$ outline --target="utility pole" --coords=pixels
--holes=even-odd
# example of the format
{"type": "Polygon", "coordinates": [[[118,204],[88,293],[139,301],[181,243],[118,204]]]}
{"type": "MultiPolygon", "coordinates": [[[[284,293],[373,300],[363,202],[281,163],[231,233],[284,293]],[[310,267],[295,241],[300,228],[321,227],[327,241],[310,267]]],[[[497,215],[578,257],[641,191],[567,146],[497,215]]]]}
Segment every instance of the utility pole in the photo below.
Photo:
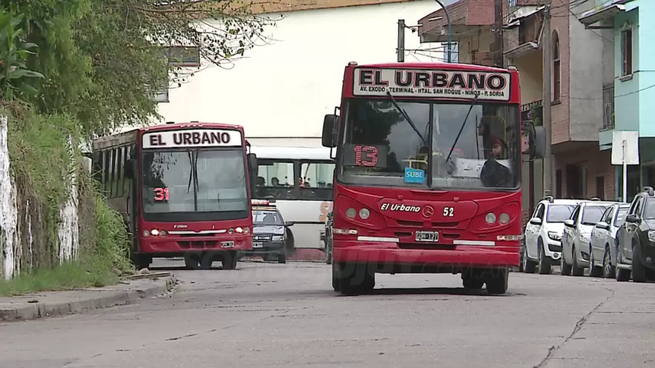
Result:
{"type": "Polygon", "coordinates": [[[494,0],[494,18],[495,38],[494,42],[493,63],[495,67],[504,67],[503,23],[503,0],[494,0]]]}
{"type": "Polygon", "coordinates": [[[543,160],[543,185],[544,195],[561,196],[561,193],[553,193],[553,164],[551,148],[552,132],[551,109],[551,84],[552,80],[551,71],[552,48],[551,43],[551,5],[549,1],[544,10],[543,45],[542,44],[543,62],[543,87],[542,106],[543,112],[542,116],[543,124],[546,136],[546,141],[545,154],[543,160]]]}
{"type": "Polygon", "coordinates": [[[404,19],[400,19],[398,20],[397,51],[397,62],[404,62],[405,42],[405,32],[406,26],[405,21],[404,19]]]}

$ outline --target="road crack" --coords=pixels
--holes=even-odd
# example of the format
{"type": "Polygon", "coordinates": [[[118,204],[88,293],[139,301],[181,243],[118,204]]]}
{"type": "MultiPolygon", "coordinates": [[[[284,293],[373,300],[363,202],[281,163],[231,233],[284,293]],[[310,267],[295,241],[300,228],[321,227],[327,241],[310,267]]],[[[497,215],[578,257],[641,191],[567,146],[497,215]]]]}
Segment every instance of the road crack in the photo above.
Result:
{"type": "Polygon", "coordinates": [[[606,290],[610,292],[610,293],[605,299],[600,302],[590,311],[578,320],[575,325],[572,332],[566,337],[562,343],[556,346],[551,346],[548,350],[547,354],[543,360],[539,364],[532,367],[533,368],[543,368],[547,366],[549,362],[553,359],[554,354],[560,349],[564,347],[582,328],[589,318],[611,299],[614,297],[615,293],[613,289],[603,288],[606,290]]]}

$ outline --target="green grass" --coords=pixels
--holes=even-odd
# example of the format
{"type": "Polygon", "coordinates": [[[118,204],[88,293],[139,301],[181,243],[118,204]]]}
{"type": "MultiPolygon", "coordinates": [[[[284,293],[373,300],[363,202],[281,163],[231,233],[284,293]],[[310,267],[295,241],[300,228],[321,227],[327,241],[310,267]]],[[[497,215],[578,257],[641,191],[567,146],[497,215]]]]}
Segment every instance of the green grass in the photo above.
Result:
{"type": "Polygon", "coordinates": [[[0,296],[12,296],[23,295],[35,292],[50,291],[59,291],[91,287],[101,287],[118,283],[120,279],[116,272],[106,262],[100,261],[85,262],[83,263],[78,261],[63,264],[52,269],[41,269],[31,273],[22,273],[16,278],[8,281],[4,280],[0,280],[0,296]]]}

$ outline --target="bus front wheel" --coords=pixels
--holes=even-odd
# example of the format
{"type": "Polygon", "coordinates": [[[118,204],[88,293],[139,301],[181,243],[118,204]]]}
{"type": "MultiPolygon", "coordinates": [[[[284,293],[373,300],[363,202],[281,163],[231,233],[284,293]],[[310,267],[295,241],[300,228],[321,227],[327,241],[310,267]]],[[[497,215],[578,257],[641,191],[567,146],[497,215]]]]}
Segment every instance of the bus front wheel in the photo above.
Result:
{"type": "Polygon", "coordinates": [[[486,281],[486,287],[488,294],[493,295],[498,295],[505,294],[508,288],[508,278],[509,274],[508,269],[499,269],[492,272],[488,277],[486,281]]]}

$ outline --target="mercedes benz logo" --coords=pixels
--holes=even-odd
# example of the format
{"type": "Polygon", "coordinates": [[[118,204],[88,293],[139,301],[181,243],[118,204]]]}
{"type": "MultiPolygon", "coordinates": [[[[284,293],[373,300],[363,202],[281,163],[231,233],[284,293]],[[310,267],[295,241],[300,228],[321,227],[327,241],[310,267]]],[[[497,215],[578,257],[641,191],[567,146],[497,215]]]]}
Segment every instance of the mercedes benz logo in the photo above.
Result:
{"type": "Polygon", "coordinates": [[[428,218],[432,217],[432,216],[434,213],[434,208],[431,206],[427,205],[423,207],[422,212],[423,217],[428,218]]]}

